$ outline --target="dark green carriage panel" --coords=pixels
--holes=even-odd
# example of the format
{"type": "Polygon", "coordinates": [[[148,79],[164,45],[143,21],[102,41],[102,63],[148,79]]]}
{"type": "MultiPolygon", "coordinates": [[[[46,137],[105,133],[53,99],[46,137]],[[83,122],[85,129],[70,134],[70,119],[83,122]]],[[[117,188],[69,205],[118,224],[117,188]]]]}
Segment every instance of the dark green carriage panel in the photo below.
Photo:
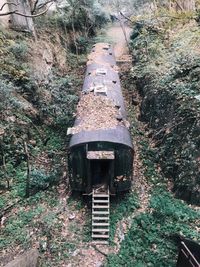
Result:
{"type": "Polygon", "coordinates": [[[69,173],[70,185],[72,189],[72,190],[83,191],[86,186],[86,168],[87,162],[86,157],[85,146],[83,145],[72,149],[74,150],[72,150],[70,153],[68,165],[69,167],[69,173]]]}
{"type": "Polygon", "coordinates": [[[115,171],[114,184],[116,191],[116,192],[121,191],[126,191],[130,189],[132,183],[133,171],[133,150],[127,147],[121,145],[118,150],[115,151],[116,160],[115,161],[115,171]]]}
{"type": "Polygon", "coordinates": [[[126,191],[130,189],[131,184],[133,167],[132,168],[133,156],[133,151],[131,148],[124,145],[108,142],[93,142],[85,144],[71,148],[69,161],[70,183],[72,190],[82,191],[89,193],[92,189],[92,185],[91,168],[92,164],[90,160],[87,159],[87,151],[114,151],[115,157],[112,161],[110,165],[111,169],[109,173],[110,177],[109,182],[110,189],[114,194],[118,191],[126,191]]]}

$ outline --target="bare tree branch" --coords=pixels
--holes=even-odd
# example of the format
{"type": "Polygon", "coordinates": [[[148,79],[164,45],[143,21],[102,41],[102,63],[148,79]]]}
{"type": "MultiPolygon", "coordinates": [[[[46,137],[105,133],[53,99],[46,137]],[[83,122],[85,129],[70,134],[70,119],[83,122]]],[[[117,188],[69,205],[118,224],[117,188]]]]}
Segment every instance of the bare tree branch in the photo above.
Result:
{"type": "Polygon", "coordinates": [[[5,3],[1,6],[0,10],[1,12],[6,5],[11,5],[18,6],[18,4],[12,3],[5,3]]]}
{"type": "Polygon", "coordinates": [[[179,2],[175,0],[175,2],[181,11],[184,11],[184,9],[179,2]]]}
{"type": "Polygon", "coordinates": [[[6,164],[5,156],[4,154],[2,159],[3,161],[3,169],[5,177],[7,184],[7,189],[10,189],[10,182],[7,171],[6,164]]]}
{"type": "Polygon", "coordinates": [[[48,0],[50,1],[46,1],[45,3],[41,4],[37,7],[37,10],[44,8],[47,4],[52,3],[52,4],[56,1],[52,0],[48,0]]]}
{"type": "Polygon", "coordinates": [[[49,0],[42,4],[40,4],[38,5],[39,0],[36,0],[34,4],[32,11],[31,9],[31,14],[33,14],[37,11],[39,11],[39,10],[44,8],[45,7],[49,4],[52,3],[52,4],[56,1],[54,0],[49,0]]]}
{"type": "Polygon", "coordinates": [[[14,14],[25,17],[32,18],[40,16],[46,13],[50,7],[53,3],[50,5],[42,12],[34,15],[35,14],[29,15],[18,12],[18,10],[11,11],[4,13],[0,13],[0,16],[4,16],[14,14]]]}
{"type": "Polygon", "coordinates": [[[122,16],[129,21],[132,22],[132,21],[129,17],[125,16],[120,10],[120,15],[122,16]]]}
{"type": "Polygon", "coordinates": [[[36,11],[38,2],[40,0],[36,0],[31,11],[32,14],[36,11]]]}
{"type": "Polygon", "coordinates": [[[24,148],[24,152],[26,156],[27,170],[26,185],[26,197],[29,197],[30,191],[29,193],[30,181],[31,170],[30,161],[30,157],[26,141],[23,141],[24,148]]]}

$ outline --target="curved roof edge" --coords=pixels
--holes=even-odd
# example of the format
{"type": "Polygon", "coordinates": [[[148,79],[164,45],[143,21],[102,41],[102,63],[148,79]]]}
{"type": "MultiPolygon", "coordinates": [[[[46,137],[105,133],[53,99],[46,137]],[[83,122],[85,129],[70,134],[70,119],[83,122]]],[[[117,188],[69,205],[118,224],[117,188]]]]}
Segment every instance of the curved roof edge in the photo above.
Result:
{"type": "Polygon", "coordinates": [[[73,135],[71,138],[69,146],[71,148],[75,146],[80,145],[85,143],[96,142],[108,142],[122,144],[131,148],[133,148],[133,147],[130,134],[127,128],[122,126],[117,126],[116,128],[108,129],[104,129],[93,131],[83,131],[73,135]]]}

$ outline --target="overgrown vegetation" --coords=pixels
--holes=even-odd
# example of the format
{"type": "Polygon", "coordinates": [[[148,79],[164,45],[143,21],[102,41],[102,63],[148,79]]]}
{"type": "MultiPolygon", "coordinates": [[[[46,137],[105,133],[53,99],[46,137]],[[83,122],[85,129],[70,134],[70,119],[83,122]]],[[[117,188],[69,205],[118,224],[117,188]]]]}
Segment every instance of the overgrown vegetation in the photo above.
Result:
{"type": "Polygon", "coordinates": [[[48,17],[41,17],[36,20],[36,24],[39,29],[43,28],[45,23],[47,28],[56,28],[61,33],[60,36],[63,43],[73,52],[77,54],[83,53],[87,51],[88,46],[91,42],[91,38],[95,36],[98,30],[111,20],[109,14],[103,6],[98,1],[94,0],[87,1],[81,0],[82,1],[74,0],[68,0],[63,3],[61,8],[58,4],[57,10],[52,16],[48,17]]]}
{"type": "MultiPolygon", "coordinates": [[[[49,16],[37,18],[35,22],[38,40],[34,42],[27,34],[1,30],[0,35],[0,149],[1,153],[0,164],[0,202],[2,230],[0,240],[1,260],[2,264],[6,263],[20,252],[36,246],[40,252],[41,266],[59,266],[69,264],[76,266],[78,260],[82,263],[83,248],[87,246],[90,239],[90,220],[85,207],[79,199],[67,198],[67,166],[66,162],[67,146],[66,129],[73,124],[75,107],[78,100],[78,92],[83,81],[85,58],[84,53],[98,29],[108,21],[109,17],[98,1],[70,1],[49,16]],[[25,199],[27,184],[30,197],[25,199]]],[[[140,138],[140,159],[144,166],[145,178],[152,187],[149,193],[150,201],[146,210],[137,214],[140,204],[137,194],[133,192],[112,202],[111,209],[111,245],[119,223],[124,219],[136,213],[130,229],[127,233],[118,254],[108,255],[107,266],[167,266],[175,266],[177,251],[177,235],[200,241],[199,226],[199,211],[180,200],[175,199],[168,187],[166,176],[172,181],[173,189],[177,196],[196,204],[200,203],[199,157],[200,145],[199,102],[200,98],[199,85],[199,17],[198,12],[189,10],[182,13],[176,3],[182,4],[182,0],[170,1],[172,10],[169,12],[167,1],[154,1],[155,6],[151,6],[153,16],[133,17],[134,25],[131,44],[134,61],[131,77],[126,77],[130,96],[135,84],[143,99],[141,107],[141,120],[147,123],[145,132],[138,128],[136,118],[132,122],[131,131],[140,138]],[[145,137],[146,133],[151,139],[150,145],[145,137]]],[[[145,8],[153,1],[128,1],[129,7],[145,8]]],[[[103,40],[100,35],[96,40],[103,40]]]]}
{"type": "Polygon", "coordinates": [[[41,258],[41,266],[57,266],[71,260],[74,252],[83,240],[84,224],[83,219],[85,215],[84,212],[85,209],[78,209],[79,201],[73,199],[68,202],[61,196],[63,191],[58,187],[47,191],[40,192],[26,200],[15,206],[15,212],[8,217],[4,226],[3,224],[0,240],[0,248],[3,252],[1,255],[1,262],[7,261],[15,255],[16,246],[20,246],[20,250],[26,250],[29,248],[35,247],[39,249],[41,258]],[[69,219],[72,214],[75,214],[73,219],[69,219]],[[14,251],[10,251],[11,248],[14,251]]]}
{"type": "Polygon", "coordinates": [[[139,204],[138,202],[137,195],[135,192],[131,192],[125,196],[121,196],[113,200],[111,207],[110,227],[110,238],[112,242],[114,237],[114,236],[116,233],[116,229],[117,223],[121,221],[124,218],[128,216],[132,213],[138,208],[139,208],[139,204]]]}
{"type": "Polygon", "coordinates": [[[185,204],[179,200],[174,200],[174,197],[169,193],[160,189],[156,190],[154,190],[151,198],[148,212],[141,214],[133,220],[131,228],[121,246],[121,251],[117,255],[109,256],[107,266],[153,266],[157,267],[162,266],[176,266],[176,259],[178,253],[176,239],[177,234],[183,235],[196,240],[200,240],[200,234],[195,230],[200,215],[185,204]]]}
{"type": "Polygon", "coordinates": [[[176,28],[177,33],[170,34],[170,31],[165,29],[165,22],[162,30],[156,22],[142,21],[135,24],[131,43],[135,61],[135,65],[132,71],[132,75],[143,98],[141,109],[141,119],[146,122],[152,130],[151,134],[155,143],[155,149],[158,154],[157,159],[160,163],[164,172],[174,183],[174,191],[177,196],[194,203],[200,204],[199,177],[199,153],[200,149],[199,142],[199,117],[200,103],[198,98],[200,93],[199,88],[199,50],[198,46],[199,34],[199,27],[194,24],[192,32],[187,24],[183,28],[176,22],[173,27],[176,28]]]}
{"type": "MultiPolygon", "coordinates": [[[[2,32],[1,37],[2,46],[1,57],[1,89],[1,137],[1,174],[3,179],[1,179],[1,186],[12,190],[18,182],[18,178],[24,180],[25,185],[26,167],[27,156],[24,146],[25,141],[28,145],[28,151],[30,155],[30,163],[32,170],[36,169],[39,173],[40,168],[46,177],[44,180],[53,179],[48,177],[55,176],[55,167],[56,161],[60,161],[60,163],[65,165],[62,159],[62,151],[66,151],[66,145],[61,137],[65,138],[67,127],[73,123],[73,114],[78,98],[77,86],[80,88],[81,80],[74,74],[60,76],[59,70],[55,68],[51,74],[51,79],[40,84],[34,79],[30,69],[25,66],[28,55],[31,53],[29,40],[25,40],[19,44],[13,40],[14,36],[8,36],[2,32]],[[13,45],[7,46],[8,42],[13,45]],[[23,173],[22,178],[18,177],[23,173]],[[59,134],[61,136],[56,139],[59,134]]],[[[36,186],[36,181],[34,177],[34,182],[31,181],[31,189],[34,185],[39,188],[40,180],[36,186]]],[[[58,177],[64,171],[62,167],[54,180],[59,180],[58,177]]],[[[39,180],[39,175],[36,179],[39,180]]]]}

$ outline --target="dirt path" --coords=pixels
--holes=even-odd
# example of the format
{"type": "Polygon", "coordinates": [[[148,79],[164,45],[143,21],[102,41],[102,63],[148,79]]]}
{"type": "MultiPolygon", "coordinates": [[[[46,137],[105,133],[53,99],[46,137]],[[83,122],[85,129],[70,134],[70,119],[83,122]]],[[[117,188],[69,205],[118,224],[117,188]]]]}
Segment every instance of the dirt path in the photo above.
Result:
{"type": "MultiPolygon", "coordinates": [[[[106,33],[107,37],[112,40],[114,44],[114,48],[115,54],[117,60],[121,58],[124,55],[129,54],[128,47],[125,37],[124,33],[120,24],[117,24],[109,28],[108,29],[106,33]]],[[[132,29],[129,27],[125,25],[124,28],[124,29],[126,36],[127,40],[129,40],[131,33],[132,29]]]]}

